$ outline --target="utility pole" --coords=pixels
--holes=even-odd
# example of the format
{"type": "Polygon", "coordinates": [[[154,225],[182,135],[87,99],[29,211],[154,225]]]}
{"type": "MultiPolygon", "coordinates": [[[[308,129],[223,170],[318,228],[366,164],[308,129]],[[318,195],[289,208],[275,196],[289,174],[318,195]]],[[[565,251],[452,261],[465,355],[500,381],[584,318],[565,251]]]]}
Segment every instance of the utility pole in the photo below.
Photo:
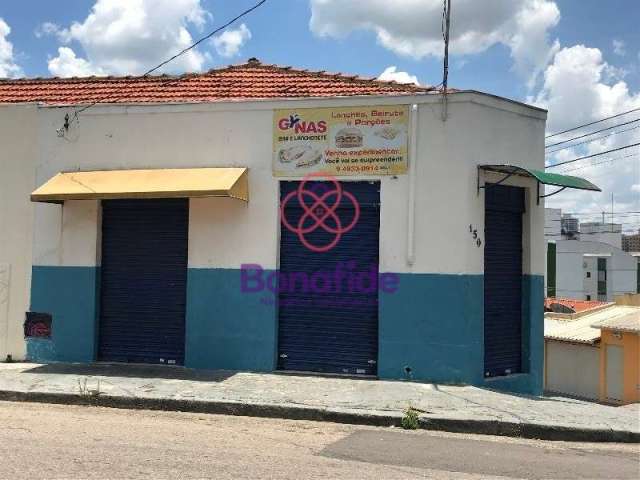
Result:
{"type": "Polygon", "coordinates": [[[443,35],[444,39],[444,54],[443,77],[443,99],[442,120],[443,122],[447,120],[447,98],[448,76],[448,65],[449,49],[450,27],[451,0],[444,0],[445,10],[444,14],[445,16],[445,22],[443,35]]]}

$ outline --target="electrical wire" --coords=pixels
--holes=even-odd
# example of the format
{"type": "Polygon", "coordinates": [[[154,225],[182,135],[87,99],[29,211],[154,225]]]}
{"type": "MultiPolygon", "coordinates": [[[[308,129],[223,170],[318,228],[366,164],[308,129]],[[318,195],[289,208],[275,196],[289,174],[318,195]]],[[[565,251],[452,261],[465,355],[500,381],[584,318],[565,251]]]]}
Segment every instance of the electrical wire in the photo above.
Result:
{"type": "MultiPolygon", "coordinates": [[[[218,33],[236,22],[240,19],[262,6],[268,0],[260,0],[251,7],[245,10],[224,24],[202,37],[192,44],[161,63],[143,73],[139,78],[145,78],[154,72],[191,50],[203,42],[209,39],[218,33]]],[[[112,96],[106,96],[74,111],[74,116],[71,120],[65,119],[65,125],[67,126],[75,120],[77,120],[79,114],[100,103],[102,103],[107,100],[116,101],[120,99],[121,97],[112,98],[112,96]]],[[[179,79],[172,79],[162,83],[160,85],[164,86],[181,80],[179,79]]]]}
{"type": "Polygon", "coordinates": [[[623,156],[608,159],[603,161],[590,164],[562,170],[557,173],[563,174],[591,167],[595,167],[607,164],[612,162],[629,158],[639,156],[640,152],[635,153],[623,156]]]}
{"type": "MultiPolygon", "coordinates": [[[[590,219],[582,220],[584,219],[579,219],[581,223],[593,223],[611,225],[609,224],[614,223],[616,225],[633,225],[640,224],[640,220],[638,221],[624,222],[615,222],[607,221],[603,222],[597,220],[601,220],[601,213],[599,219],[590,219]]],[[[563,220],[557,219],[550,219],[546,221],[549,222],[560,222],[563,220]]],[[[608,214],[611,215],[611,213],[608,214]]],[[[614,215],[615,217],[615,212],[614,215]]]]}
{"type": "Polygon", "coordinates": [[[614,128],[619,127],[638,122],[640,121],[640,118],[638,118],[633,120],[604,128],[585,134],[569,139],[554,143],[555,144],[546,145],[544,149],[549,148],[570,142],[572,141],[581,139],[605,131],[610,130],[614,128]]]}
{"type": "Polygon", "coordinates": [[[570,160],[561,162],[551,165],[544,167],[547,169],[552,168],[571,163],[587,159],[621,150],[634,147],[640,145],[640,141],[639,143],[632,144],[601,152],[585,156],[570,160]]]}
{"type": "Polygon", "coordinates": [[[635,130],[640,128],[640,125],[626,129],[612,132],[608,134],[597,137],[593,139],[570,145],[565,146],[545,153],[545,155],[550,155],[557,152],[571,148],[587,144],[615,135],[623,134],[624,133],[635,130]]]}
{"type": "MultiPolygon", "coordinates": [[[[563,212],[563,214],[572,215],[592,215],[590,216],[602,215],[603,212],[567,212],[563,212]]],[[[640,214],[640,211],[625,211],[621,212],[616,212],[615,215],[623,214],[627,215],[628,214],[640,214]]],[[[604,212],[606,215],[610,215],[613,213],[609,212],[608,212],[604,212]]]]}
{"type": "Polygon", "coordinates": [[[544,138],[546,139],[550,138],[574,131],[585,127],[594,125],[611,119],[620,117],[633,112],[640,111],[640,108],[636,108],[631,110],[617,114],[595,121],[577,126],[563,131],[548,135],[544,138]]]}

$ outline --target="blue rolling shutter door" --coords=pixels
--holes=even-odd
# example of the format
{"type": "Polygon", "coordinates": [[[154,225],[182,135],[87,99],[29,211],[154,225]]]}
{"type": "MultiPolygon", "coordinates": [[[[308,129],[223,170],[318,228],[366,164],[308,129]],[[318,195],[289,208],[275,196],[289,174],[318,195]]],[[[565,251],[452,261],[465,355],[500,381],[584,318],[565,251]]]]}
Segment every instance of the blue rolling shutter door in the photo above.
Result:
{"type": "MultiPolygon", "coordinates": [[[[378,289],[368,292],[349,292],[345,282],[340,292],[321,293],[317,292],[279,292],[279,358],[278,365],[279,369],[317,372],[373,375],[377,374],[378,330],[378,289]]],[[[372,271],[378,275],[379,245],[379,222],[380,182],[341,182],[342,187],[357,198],[361,211],[359,220],[353,229],[344,235],[333,249],[323,253],[310,250],[303,245],[296,234],[282,226],[280,248],[280,271],[285,277],[295,272],[310,275],[317,271],[334,272],[338,264],[356,271],[372,271]]],[[[303,212],[296,200],[287,205],[285,213],[291,224],[296,225],[303,212]]],[[[305,237],[315,245],[326,245],[334,236],[318,229],[305,237]]],[[[353,205],[345,200],[336,213],[346,222],[353,218],[353,205]]],[[[299,182],[281,182],[281,197],[298,188],[299,182]]],[[[329,182],[323,187],[320,182],[308,182],[306,188],[321,192],[322,188],[334,188],[329,182]]]]}
{"type": "Polygon", "coordinates": [[[485,235],[484,310],[484,350],[485,376],[500,376],[522,371],[522,215],[524,211],[524,189],[517,187],[498,185],[488,185],[485,191],[485,235]]]}
{"type": "Polygon", "coordinates": [[[186,290],[188,235],[188,199],[116,200],[103,201],[101,288],[101,307],[98,358],[103,361],[148,363],[183,364],[184,356],[186,290]]]}

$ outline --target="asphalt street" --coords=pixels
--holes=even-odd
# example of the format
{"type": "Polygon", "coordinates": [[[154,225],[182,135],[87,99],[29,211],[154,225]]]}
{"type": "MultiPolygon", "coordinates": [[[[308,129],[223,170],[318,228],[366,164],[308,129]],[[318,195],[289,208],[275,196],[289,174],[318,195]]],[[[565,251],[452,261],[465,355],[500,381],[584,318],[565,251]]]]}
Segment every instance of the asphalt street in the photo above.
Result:
{"type": "Polygon", "coordinates": [[[518,478],[554,479],[603,478],[640,478],[640,446],[625,444],[586,444],[551,442],[486,436],[454,434],[344,425],[326,423],[171,412],[123,410],[92,407],[0,402],[0,478],[22,479],[57,478],[220,478],[382,478],[389,479],[436,478],[441,479],[518,478]]]}

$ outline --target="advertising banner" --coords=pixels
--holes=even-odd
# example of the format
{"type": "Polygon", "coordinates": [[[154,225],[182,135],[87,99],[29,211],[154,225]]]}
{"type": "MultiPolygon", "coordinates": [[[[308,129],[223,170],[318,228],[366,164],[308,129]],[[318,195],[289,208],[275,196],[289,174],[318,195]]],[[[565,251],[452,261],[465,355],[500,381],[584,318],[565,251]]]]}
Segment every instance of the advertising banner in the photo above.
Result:
{"type": "Polygon", "coordinates": [[[407,173],[407,163],[409,110],[407,105],[393,106],[351,107],[278,110],[274,111],[273,140],[273,172],[276,177],[294,177],[303,176],[313,172],[321,172],[336,176],[371,175],[393,175],[407,173]]]}

